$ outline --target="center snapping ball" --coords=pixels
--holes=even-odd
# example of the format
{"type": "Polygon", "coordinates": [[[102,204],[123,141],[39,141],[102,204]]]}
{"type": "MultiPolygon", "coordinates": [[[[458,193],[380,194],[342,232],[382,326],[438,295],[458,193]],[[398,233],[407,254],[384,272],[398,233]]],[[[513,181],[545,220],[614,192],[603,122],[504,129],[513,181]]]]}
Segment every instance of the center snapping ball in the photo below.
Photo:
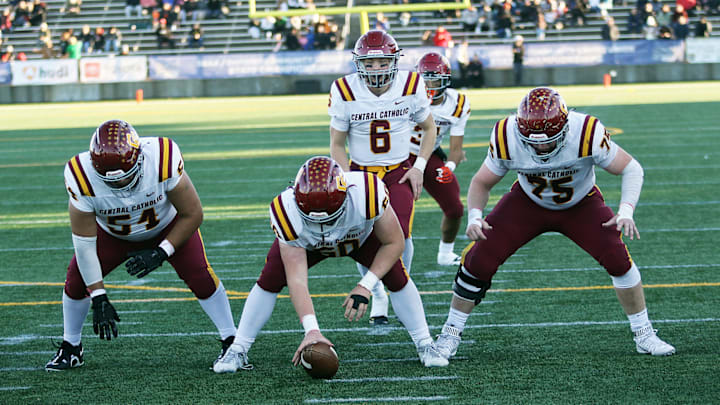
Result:
{"type": "Polygon", "coordinates": [[[302,351],[301,354],[300,362],[304,369],[312,378],[321,379],[330,379],[335,375],[339,367],[339,362],[337,354],[333,347],[323,342],[320,342],[306,346],[302,351]]]}

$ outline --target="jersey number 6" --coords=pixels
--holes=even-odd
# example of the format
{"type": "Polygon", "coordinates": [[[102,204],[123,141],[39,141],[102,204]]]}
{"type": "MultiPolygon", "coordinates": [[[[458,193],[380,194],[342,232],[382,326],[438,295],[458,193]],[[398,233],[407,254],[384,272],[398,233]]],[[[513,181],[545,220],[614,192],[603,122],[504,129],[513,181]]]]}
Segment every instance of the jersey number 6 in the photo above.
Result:
{"type": "Polygon", "coordinates": [[[370,122],[370,148],[373,153],[387,153],[390,149],[390,122],[386,120],[374,120],[370,122]]]}

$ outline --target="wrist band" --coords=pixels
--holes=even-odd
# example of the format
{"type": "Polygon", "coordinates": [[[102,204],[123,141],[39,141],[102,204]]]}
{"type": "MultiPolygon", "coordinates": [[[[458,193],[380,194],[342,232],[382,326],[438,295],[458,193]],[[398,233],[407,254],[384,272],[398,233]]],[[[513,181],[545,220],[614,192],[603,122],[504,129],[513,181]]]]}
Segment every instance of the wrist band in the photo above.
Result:
{"type": "Polygon", "coordinates": [[[310,314],[303,316],[302,323],[306,336],[310,331],[314,330],[318,330],[319,332],[319,325],[315,315],[311,314],[310,314]]]}
{"type": "Polygon", "coordinates": [[[413,167],[418,169],[422,172],[424,173],[425,168],[427,164],[427,160],[426,159],[419,156],[418,156],[413,166],[413,167]]]}
{"type": "Polygon", "coordinates": [[[160,243],[159,247],[164,250],[168,257],[172,256],[174,254],[175,250],[175,249],[171,242],[170,242],[166,239],[165,239],[160,243]]]}
{"type": "Polygon", "coordinates": [[[633,215],[634,209],[632,205],[628,203],[621,203],[619,207],[617,212],[619,220],[620,219],[632,219],[633,215]]]}
{"type": "Polygon", "coordinates": [[[361,286],[371,292],[379,280],[379,278],[373,272],[369,271],[368,271],[357,284],[361,286]]]}
{"type": "Polygon", "coordinates": [[[449,168],[453,173],[456,168],[456,163],[452,161],[447,161],[445,164],[445,166],[449,168]]]}
{"type": "Polygon", "coordinates": [[[100,295],[106,294],[106,290],[102,288],[98,289],[96,289],[91,291],[90,294],[91,298],[93,298],[100,295]]]}
{"type": "Polygon", "coordinates": [[[472,223],[480,219],[482,219],[483,215],[481,209],[474,208],[469,211],[468,216],[468,223],[472,223]]]}

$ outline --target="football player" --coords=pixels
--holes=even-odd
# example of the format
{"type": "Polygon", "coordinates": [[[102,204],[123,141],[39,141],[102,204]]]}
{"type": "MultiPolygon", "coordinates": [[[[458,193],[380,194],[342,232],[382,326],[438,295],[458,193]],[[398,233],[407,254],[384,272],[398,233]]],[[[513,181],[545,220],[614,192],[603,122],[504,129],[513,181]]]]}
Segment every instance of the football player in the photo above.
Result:
{"type": "Polygon", "coordinates": [[[648,317],[640,273],[621,237],[639,238],[639,231],[633,219],[633,213],[639,199],[643,181],[643,169],[635,159],[612,140],[608,132],[596,117],[568,110],[562,97],[555,89],[540,87],[531,90],[521,101],[516,114],[500,120],[492,130],[488,155],[471,182],[468,193],[469,218],[466,233],[473,242],[467,247],[453,284],[454,293],[448,318],[437,341],[438,348],[447,359],[456,353],[464,326],[472,309],[483,299],[499,266],[520,247],[544,232],[554,231],[565,235],[595,258],[608,272],[620,303],[629,320],[637,352],[659,356],[675,354],[675,348],[658,337],[648,317]],[[595,184],[595,165],[622,177],[621,196],[617,213],[613,213],[595,184]],[[482,210],[486,207],[491,189],[511,170],[517,171],[518,180],[484,219],[482,210]]]}
{"type": "MultiPolygon", "coordinates": [[[[450,87],[451,81],[451,67],[448,59],[436,52],[428,52],[417,61],[416,70],[425,80],[428,96],[432,100],[430,108],[437,130],[437,137],[425,170],[423,184],[428,193],[436,200],[443,212],[441,227],[441,238],[436,262],[440,265],[459,265],[461,257],[454,253],[454,242],[459,229],[464,209],[460,196],[459,184],[453,172],[460,163],[465,160],[465,154],[462,148],[466,124],[470,115],[470,104],[465,95],[450,87]],[[447,134],[450,142],[449,157],[445,154],[440,145],[447,134]]],[[[414,162],[419,151],[423,135],[422,128],[415,126],[410,143],[410,161],[414,162]]]]}
{"type": "Polygon", "coordinates": [[[399,319],[407,329],[416,347],[421,363],[427,367],[443,367],[449,362],[437,352],[430,334],[419,292],[400,261],[403,248],[403,233],[389,200],[385,186],[378,176],[369,172],[344,172],[338,163],[328,157],[313,157],[304,163],[298,172],[293,189],[289,188],[272,200],[270,207],[271,225],[276,235],[259,278],[251,290],[244,307],[233,344],[213,366],[215,373],[224,373],[253,368],[248,362],[248,353],[258,333],[271,316],[278,294],[287,286],[292,303],[305,331],[305,335],[292,359],[295,365],[299,364],[302,349],[318,341],[333,345],[320,331],[308,286],[308,270],[315,264],[329,257],[349,256],[370,269],[352,289],[344,301],[345,316],[349,321],[361,319],[366,311],[372,287],[382,278],[390,291],[390,298],[399,319]]]}
{"type": "Polygon", "coordinates": [[[56,354],[44,367],[49,371],[59,371],[83,365],[82,326],[91,306],[93,310],[93,332],[103,339],[117,338],[119,318],[104,288],[104,277],[124,262],[129,274],[142,278],[168,261],[197,298],[201,306],[216,326],[222,340],[222,356],[234,337],[234,323],[225,289],[208,262],[199,229],[203,216],[201,203],[189,176],[185,173],[180,148],[170,138],[140,137],[130,124],[121,120],[111,120],[101,124],[95,131],[90,142],[90,150],[75,156],[66,165],[64,174],[69,200],[68,208],[75,254],[69,265],[62,299],[64,323],[63,341],[56,354]]]}
{"type": "MultiPolygon", "coordinates": [[[[406,239],[402,259],[407,270],[411,268],[413,249],[411,230],[414,202],[421,194],[425,167],[435,145],[436,129],[431,113],[423,79],[417,72],[399,71],[400,49],[393,37],[383,31],[373,30],[361,36],[356,42],[353,53],[353,59],[357,72],[336,80],[331,87],[329,106],[331,143],[330,147],[331,157],[336,160],[344,171],[363,171],[375,173],[388,187],[391,201],[406,239]],[[415,162],[409,162],[411,133],[415,125],[420,126],[424,134],[415,162]],[[350,161],[346,152],[346,142],[349,150],[350,161]]],[[[387,299],[382,284],[378,282],[374,295],[371,318],[381,315],[380,323],[387,323],[387,299]]],[[[365,267],[357,266],[362,275],[368,271],[365,267]]]]}

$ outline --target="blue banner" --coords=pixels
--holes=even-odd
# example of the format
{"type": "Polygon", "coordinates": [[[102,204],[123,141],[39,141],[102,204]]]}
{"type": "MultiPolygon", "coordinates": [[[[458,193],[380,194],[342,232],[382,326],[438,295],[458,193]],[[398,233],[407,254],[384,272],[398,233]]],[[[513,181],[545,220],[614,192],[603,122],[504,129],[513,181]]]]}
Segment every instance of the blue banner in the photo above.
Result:
{"type": "Polygon", "coordinates": [[[0,63],[0,84],[7,84],[11,83],[11,79],[12,79],[10,63],[0,63]]]}

